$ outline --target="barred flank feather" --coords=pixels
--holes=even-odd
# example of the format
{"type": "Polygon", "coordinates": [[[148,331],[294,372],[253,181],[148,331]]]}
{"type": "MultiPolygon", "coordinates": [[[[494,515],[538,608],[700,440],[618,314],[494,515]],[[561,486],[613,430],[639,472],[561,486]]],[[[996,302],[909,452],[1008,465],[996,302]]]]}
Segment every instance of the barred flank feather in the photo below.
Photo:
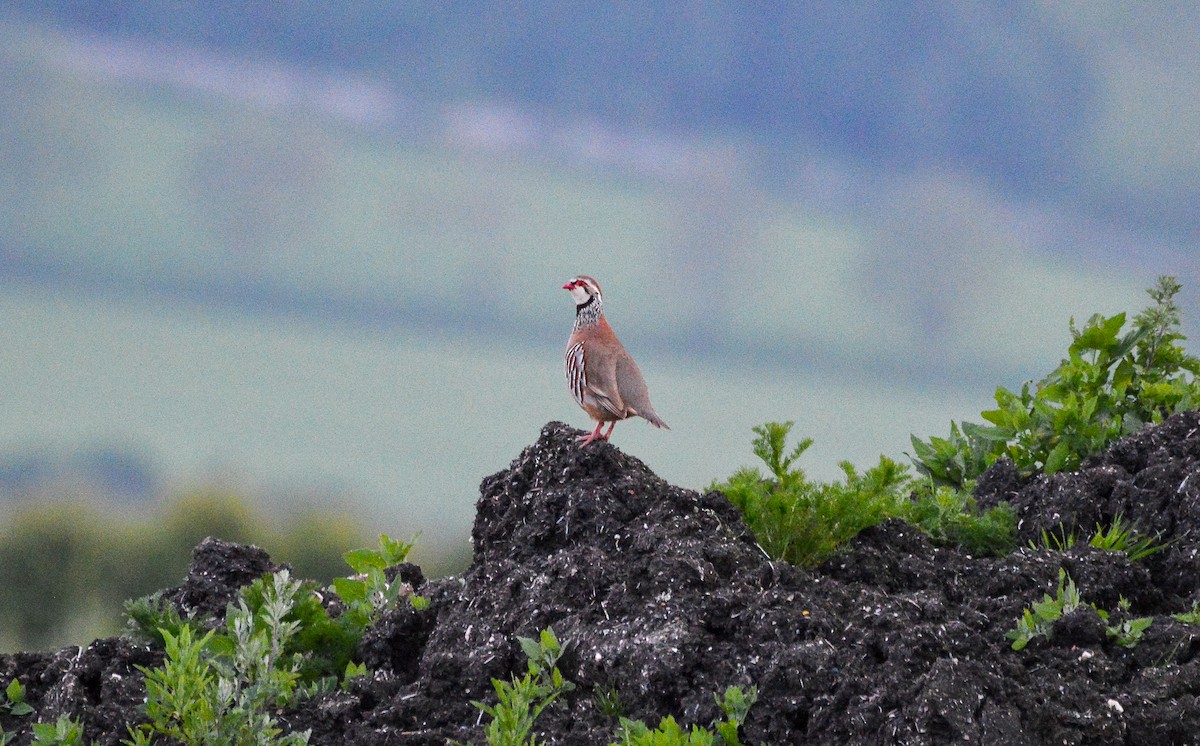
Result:
{"type": "Polygon", "coordinates": [[[567,350],[565,358],[565,368],[567,381],[572,394],[578,404],[582,407],[584,403],[584,390],[587,385],[587,380],[584,362],[583,342],[577,342],[567,350]]]}

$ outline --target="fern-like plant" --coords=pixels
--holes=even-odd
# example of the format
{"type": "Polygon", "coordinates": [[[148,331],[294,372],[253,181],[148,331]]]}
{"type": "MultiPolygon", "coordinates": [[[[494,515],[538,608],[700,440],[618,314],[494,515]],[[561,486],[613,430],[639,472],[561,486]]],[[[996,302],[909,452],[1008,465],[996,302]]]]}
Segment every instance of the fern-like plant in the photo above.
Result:
{"type": "Polygon", "coordinates": [[[814,483],[795,463],[812,444],[812,438],[805,438],[789,451],[785,443],[793,423],[770,422],[754,428],[753,452],[768,466],[769,474],[765,475],[757,468],[742,468],[724,483],[715,483],[712,488],[722,491],[739,511],[760,545],[770,556],[800,565],[812,565],[823,561],[859,532],[893,515],[898,501],[905,498],[909,481],[906,467],[882,456],[877,466],[861,474],[848,462],[840,463],[846,481],[838,483],[814,483]]]}
{"type": "Polygon", "coordinates": [[[1005,504],[980,514],[971,496],[948,488],[934,488],[929,482],[915,480],[909,475],[907,467],[881,455],[878,465],[860,474],[848,461],[840,464],[845,477],[843,482],[821,483],[811,482],[803,470],[794,465],[813,442],[807,437],[789,451],[785,442],[793,424],[770,422],[754,428],[753,451],[770,470],[765,476],[759,468],[742,468],[724,483],[714,483],[711,488],[722,491],[737,509],[767,555],[799,565],[815,565],[828,558],[862,530],[892,517],[904,520],[926,532],[935,543],[961,546],[972,553],[1003,554],[1012,548],[1016,514],[1005,504]]]}

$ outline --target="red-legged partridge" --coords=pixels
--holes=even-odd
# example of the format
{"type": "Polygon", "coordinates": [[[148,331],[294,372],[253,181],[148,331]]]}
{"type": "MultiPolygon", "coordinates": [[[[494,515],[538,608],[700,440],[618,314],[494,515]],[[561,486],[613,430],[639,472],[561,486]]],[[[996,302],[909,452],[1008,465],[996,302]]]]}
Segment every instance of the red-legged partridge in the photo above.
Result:
{"type": "Polygon", "coordinates": [[[579,275],[562,286],[568,290],[576,304],[576,318],[572,333],[568,341],[565,359],[566,378],[572,394],[577,402],[597,424],[591,434],[579,438],[581,445],[586,445],[599,438],[606,440],[610,437],[617,421],[637,415],[644,418],[656,427],[669,429],[667,425],[653,410],[644,379],[636,363],[613,332],[603,313],[603,302],[600,287],[593,278],[579,275]],[[610,423],[606,433],[600,434],[605,422],[610,423]]]}

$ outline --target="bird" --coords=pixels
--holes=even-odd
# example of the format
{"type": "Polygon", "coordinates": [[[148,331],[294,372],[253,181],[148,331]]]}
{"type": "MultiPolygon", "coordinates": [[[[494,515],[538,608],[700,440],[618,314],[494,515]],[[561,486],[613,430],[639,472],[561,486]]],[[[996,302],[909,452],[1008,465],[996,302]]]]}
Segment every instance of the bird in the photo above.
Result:
{"type": "Polygon", "coordinates": [[[647,387],[639,367],[616,336],[603,313],[603,299],[600,287],[596,280],[581,274],[562,285],[576,303],[576,316],[565,354],[565,370],[568,386],[577,403],[597,424],[591,434],[577,437],[581,447],[600,439],[608,441],[617,421],[639,415],[657,428],[671,429],[656,413],[651,403],[647,387]],[[610,423],[606,433],[600,434],[605,422],[610,423]]]}

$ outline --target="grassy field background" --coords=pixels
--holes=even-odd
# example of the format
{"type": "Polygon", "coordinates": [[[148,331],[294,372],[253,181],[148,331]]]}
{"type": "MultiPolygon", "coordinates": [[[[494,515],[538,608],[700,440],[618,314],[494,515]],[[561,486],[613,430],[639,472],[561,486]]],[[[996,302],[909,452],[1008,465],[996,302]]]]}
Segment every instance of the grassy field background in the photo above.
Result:
{"type": "MultiPolygon", "coordinates": [[[[841,459],[863,465],[908,450],[908,435],[944,434],[950,420],[975,419],[998,384],[1013,388],[1053,368],[1069,340],[1068,319],[1141,308],[1154,275],[1189,271],[1170,264],[1179,252],[1119,247],[1126,233],[1037,203],[1000,195],[975,175],[951,168],[870,171],[808,147],[789,151],[795,179],[780,186],[760,179],[764,150],[736,135],[669,135],[538,116],[484,100],[432,106],[393,97],[370,81],[336,80],[283,64],[104,39],[11,20],[0,24],[0,426],[0,521],[33,504],[55,508],[82,499],[113,515],[200,489],[232,491],[278,519],[312,508],[362,521],[362,534],[421,535],[415,557],[432,568],[462,566],[479,480],[507,465],[552,418],[588,427],[562,381],[561,354],[574,312],[560,285],[579,272],[601,279],[612,324],[638,359],[669,433],[636,422],[619,424],[613,441],[672,482],[699,489],[751,462],[751,428],[767,420],[796,420],[795,433],[817,439],[802,463],[816,478],[836,478],[841,459]],[[108,449],[141,466],[144,488],[118,506],[109,489],[62,465],[79,449],[108,449]]],[[[72,625],[52,641],[85,640],[90,622],[72,625]]],[[[86,618],[111,620],[118,612],[92,609],[86,618]]]]}

